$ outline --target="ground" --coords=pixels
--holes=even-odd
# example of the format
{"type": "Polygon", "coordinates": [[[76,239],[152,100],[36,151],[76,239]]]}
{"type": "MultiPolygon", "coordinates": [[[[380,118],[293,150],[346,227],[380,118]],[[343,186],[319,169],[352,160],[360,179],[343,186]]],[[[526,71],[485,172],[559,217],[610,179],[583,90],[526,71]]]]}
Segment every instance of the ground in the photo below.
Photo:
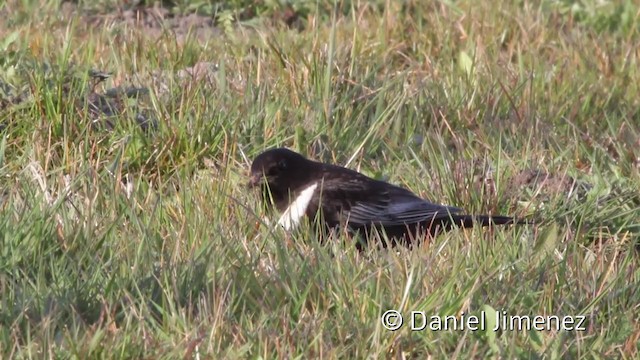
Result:
{"type": "Polygon", "coordinates": [[[640,340],[640,278],[638,246],[640,227],[640,34],[638,5],[630,1],[523,1],[501,4],[488,1],[428,2],[417,1],[327,2],[160,2],[67,2],[34,0],[4,2],[0,10],[0,152],[0,351],[3,358],[318,358],[554,358],[637,358],[640,340]],[[288,234],[267,224],[258,196],[246,189],[250,160],[267,148],[283,145],[315,159],[339,164],[408,188],[431,201],[464,208],[471,213],[502,214],[534,219],[533,225],[452,231],[413,248],[355,250],[348,236],[321,245],[309,227],[288,234]],[[496,311],[507,319],[518,316],[517,326],[493,331],[496,311]],[[402,315],[405,321],[397,331],[384,328],[384,314],[402,315]],[[540,316],[550,328],[534,329],[522,321],[540,316]],[[422,329],[411,329],[411,311],[420,320],[435,320],[422,329]],[[474,316],[489,322],[476,329],[459,325],[474,316]],[[575,320],[574,326],[556,326],[553,317],[575,320]],[[436,320],[448,318],[453,328],[439,329],[436,320]]]}

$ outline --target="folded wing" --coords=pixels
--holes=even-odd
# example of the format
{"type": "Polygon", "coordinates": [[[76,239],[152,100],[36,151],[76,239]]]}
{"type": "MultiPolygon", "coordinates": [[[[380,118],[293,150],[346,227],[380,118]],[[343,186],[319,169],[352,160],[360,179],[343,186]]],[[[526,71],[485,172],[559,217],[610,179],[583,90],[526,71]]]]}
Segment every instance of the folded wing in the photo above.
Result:
{"type": "Polygon", "coordinates": [[[350,224],[356,226],[363,225],[376,224],[384,226],[390,226],[410,224],[421,222],[427,222],[448,217],[462,210],[458,208],[440,205],[428,202],[411,194],[394,194],[393,193],[380,194],[369,201],[365,200],[361,200],[354,203],[343,215],[350,224]]]}
{"type": "Polygon", "coordinates": [[[339,208],[330,209],[340,214],[340,219],[333,219],[341,223],[347,222],[350,226],[355,227],[374,225],[390,226],[403,225],[427,221],[431,221],[449,217],[453,214],[458,213],[463,209],[431,203],[415,195],[406,189],[370,179],[366,179],[358,177],[352,177],[348,182],[343,179],[339,184],[327,183],[323,187],[321,191],[326,197],[334,200],[334,202],[322,203],[326,214],[329,204],[336,204],[335,200],[341,199],[339,208]]]}

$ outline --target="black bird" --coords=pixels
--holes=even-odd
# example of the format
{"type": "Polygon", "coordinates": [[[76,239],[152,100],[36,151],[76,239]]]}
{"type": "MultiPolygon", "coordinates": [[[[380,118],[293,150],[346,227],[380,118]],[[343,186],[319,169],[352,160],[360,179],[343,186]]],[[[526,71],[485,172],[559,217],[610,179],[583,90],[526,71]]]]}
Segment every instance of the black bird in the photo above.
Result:
{"type": "Polygon", "coordinates": [[[385,233],[393,246],[399,242],[409,246],[415,239],[426,236],[436,236],[439,232],[449,230],[454,227],[465,227],[523,223],[508,216],[469,215],[461,214],[462,209],[455,207],[431,203],[417,196],[408,190],[385,182],[373,179],[351,169],[310,160],[295,152],[284,148],[277,148],[263,152],[254,159],[251,168],[250,187],[260,187],[268,208],[272,204],[283,213],[278,223],[288,231],[296,227],[305,216],[312,220],[319,220],[328,229],[346,226],[350,233],[361,233],[367,240],[373,232],[385,233]]]}

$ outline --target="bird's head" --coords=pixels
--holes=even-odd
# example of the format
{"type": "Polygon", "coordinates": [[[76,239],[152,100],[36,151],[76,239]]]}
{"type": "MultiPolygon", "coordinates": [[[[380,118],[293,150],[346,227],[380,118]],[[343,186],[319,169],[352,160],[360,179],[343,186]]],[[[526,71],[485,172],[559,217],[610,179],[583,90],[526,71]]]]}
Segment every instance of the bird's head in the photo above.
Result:
{"type": "Polygon", "coordinates": [[[251,188],[259,186],[265,187],[266,185],[273,190],[276,189],[282,191],[290,189],[292,185],[303,180],[308,175],[307,166],[311,162],[299,154],[284,148],[277,148],[263,152],[255,158],[251,166],[250,181],[249,185],[251,188]]]}

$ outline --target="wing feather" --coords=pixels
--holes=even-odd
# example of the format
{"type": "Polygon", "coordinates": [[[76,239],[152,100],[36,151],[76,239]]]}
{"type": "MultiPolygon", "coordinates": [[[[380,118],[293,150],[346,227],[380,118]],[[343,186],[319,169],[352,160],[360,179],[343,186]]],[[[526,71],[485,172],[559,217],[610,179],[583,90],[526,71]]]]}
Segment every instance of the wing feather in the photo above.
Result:
{"type": "Polygon", "coordinates": [[[440,218],[449,216],[462,210],[454,207],[445,206],[431,203],[416,197],[403,197],[401,198],[395,198],[381,207],[381,203],[362,201],[358,201],[347,210],[344,215],[349,223],[356,226],[360,225],[377,224],[384,226],[389,226],[402,225],[434,220],[440,218]]]}
{"type": "Polygon", "coordinates": [[[332,208],[340,214],[340,219],[333,219],[339,222],[345,222],[354,227],[365,226],[373,224],[385,226],[403,225],[448,217],[459,212],[463,209],[431,203],[417,196],[406,189],[368,178],[358,174],[347,181],[343,178],[338,184],[326,184],[321,191],[328,197],[335,200],[342,199],[338,208],[332,208]]]}

